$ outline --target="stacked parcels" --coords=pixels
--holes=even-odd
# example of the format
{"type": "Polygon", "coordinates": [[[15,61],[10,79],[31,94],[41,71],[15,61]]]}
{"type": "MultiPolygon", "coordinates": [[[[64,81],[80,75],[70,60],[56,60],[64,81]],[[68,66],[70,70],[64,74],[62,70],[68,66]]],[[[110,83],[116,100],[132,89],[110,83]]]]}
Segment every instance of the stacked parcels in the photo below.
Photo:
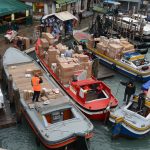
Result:
{"type": "Polygon", "coordinates": [[[50,47],[47,52],[48,58],[47,57],[48,61],[47,59],[48,63],[47,63],[50,67],[52,63],[56,63],[57,62],[56,58],[59,54],[59,51],[53,47],[50,47]]]}
{"type": "Polygon", "coordinates": [[[46,39],[50,45],[54,44],[55,40],[52,34],[43,32],[42,35],[42,37],[46,39]]]}
{"type": "Polygon", "coordinates": [[[46,101],[51,99],[55,99],[61,96],[61,95],[59,91],[59,89],[51,89],[43,88],[41,92],[41,101],[46,101]],[[54,92],[57,90],[59,92],[54,92]]]}
{"type": "Polygon", "coordinates": [[[125,39],[120,39],[120,43],[123,47],[122,55],[123,54],[129,52],[134,52],[135,51],[134,46],[134,45],[130,43],[125,39]]]}
{"type": "Polygon", "coordinates": [[[32,99],[31,98],[33,95],[33,91],[31,90],[23,90],[23,98],[26,100],[32,99]]]}
{"type": "Polygon", "coordinates": [[[77,76],[85,70],[87,71],[87,78],[90,78],[91,77],[92,67],[92,62],[90,62],[88,56],[81,54],[73,54],[73,58],[66,58],[64,57],[62,58],[58,56],[57,59],[57,69],[56,73],[59,78],[63,84],[69,84],[70,81],[72,81],[72,77],[75,75],[77,75],[77,76]]]}
{"type": "Polygon", "coordinates": [[[62,64],[58,64],[60,65],[59,72],[59,78],[60,78],[62,83],[64,84],[68,84],[69,82],[70,80],[71,82],[74,72],[74,64],[70,63],[71,64],[65,63],[60,63],[62,64]]]}
{"type": "Polygon", "coordinates": [[[108,47],[107,52],[107,56],[109,56],[111,58],[115,59],[119,57],[118,55],[119,55],[122,49],[122,46],[118,44],[112,43],[114,44],[109,44],[108,47]]]}
{"type": "Polygon", "coordinates": [[[47,48],[49,47],[49,43],[46,38],[41,38],[41,44],[42,48],[46,49],[47,48]]]}
{"type": "Polygon", "coordinates": [[[74,54],[73,57],[78,59],[78,60],[80,64],[80,66],[78,66],[79,70],[83,70],[81,71],[86,70],[87,72],[87,78],[91,78],[92,72],[92,63],[93,62],[89,61],[89,57],[87,55],[81,54],[74,54]]]}
{"type": "Polygon", "coordinates": [[[100,52],[102,54],[106,54],[107,52],[108,45],[109,41],[106,37],[102,36],[101,35],[99,42],[100,43],[97,43],[96,47],[98,52],[100,52]]]}
{"type": "Polygon", "coordinates": [[[68,51],[68,47],[67,46],[60,43],[56,45],[56,48],[61,52],[59,53],[64,53],[67,49],[68,51]]]}
{"type": "Polygon", "coordinates": [[[115,59],[120,59],[122,55],[123,54],[129,52],[133,52],[135,51],[134,47],[135,46],[131,44],[125,39],[111,39],[113,38],[107,39],[107,38],[102,36],[101,38],[100,36],[101,41],[100,39],[100,43],[97,43],[97,51],[101,53],[102,54],[104,54],[109,57],[115,59]]]}

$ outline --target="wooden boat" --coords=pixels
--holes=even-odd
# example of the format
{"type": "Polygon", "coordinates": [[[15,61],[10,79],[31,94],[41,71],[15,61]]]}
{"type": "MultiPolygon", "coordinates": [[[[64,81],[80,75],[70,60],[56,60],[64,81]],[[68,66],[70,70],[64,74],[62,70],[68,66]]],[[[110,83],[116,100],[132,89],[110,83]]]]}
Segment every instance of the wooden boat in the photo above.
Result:
{"type": "Polygon", "coordinates": [[[150,131],[150,102],[149,98],[146,98],[145,100],[145,104],[143,108],[141,109],[138,108],[138,104],[137,101],[138,97],[135,97],[132,102],[130,102],[126,107],[125,105],[121,107],[120,107],[113,112],[110,113],[109,121],[113,124],[112,136],[115,137],[121,135],[123,135],[132,138],[141,138],[148,134],[150,131]]]}
{"type": "MultiPolygon", "coordinates": [[[[67,84],[63,83],[60,77],[54,71],[51,67],[46,61],[43,57],[42,54],[44,50],[39,50],[39,46],[41,43],[40,39],[39,39],[36,44],[36,48],[35,51],[38,58],[40,62],[43,66],[52,76],[60,85],[69,96],[71,97],[78,108],[91,119],[99,119],[103,120],[104,119],[108,116],[109,110],[110,109],[107,110],[108,106],[111,109],[115,108],[118,104],[118,102],[116,98],[112,95],[111,91],[107,86],[106,84],[100,81],[98,81],[90,76],[89,79],[77,80],[75,82],[70,80],[70,85],[69,83],[67,84]],[[101,93],[98,97],[97,93],[101,93]],[[89,98],[87,98],[91,95],[93,97],[89,98]],[[83,88],[86,87],[87,87],[87,89],[83,88]]],[[[64,57],[65,61],[67,60],[64,57]]],[[[89,70],[88,70],[89,72],[91,71],[89,70]]]]}
{"type": "Polygon", "coordinates": [[[150,65],[149,61],[145,58],[145,55],[141,54],[134,49],[134,45],[131,44],[127,41],[126,41],[119,39],[107,39],[106,37],[102,37],[105,39],[103,41],[99,41],[96,48],[94,48],[94,41],[90,40],[92,41],[89,40],[89,44],[87,44],[87,48],[96,55],[99,59],[101,63],[115,70],[116,70],[125,75],[136,80],[142,81],[142,82],[146,81],[150,79],[150,65]],[[116,44],[116,43],[112,41],[120,42],[116,44]],[[124,43],[125,41],[125,45],[124,43]]]}
{"type": "Polygon", "coordinates": [[[3,65],[7,80],[11,76],[13,80],[13,90],[19,89],[19,96],[20,94],[19,102],[21,106],[21,111],[24,116],[33,130],[37,137],[44,146],[51,149],[62,148],[80,139],[85,139],[80,141],[86,141],[93,136],[92,135],[93,126],[91,122],[74,106],[67,95],[61,90],[57,84],[52,78],[47,76],[45,72],[41,69],[37,63],[26,54],[14,48],[10,48],[6,50],[3,59],[3,65]],[[42,87],[41,96],[39,101],[33,103],[32,100],[31,73],[38,72],[41,76],[43,80],[42,87]]]}

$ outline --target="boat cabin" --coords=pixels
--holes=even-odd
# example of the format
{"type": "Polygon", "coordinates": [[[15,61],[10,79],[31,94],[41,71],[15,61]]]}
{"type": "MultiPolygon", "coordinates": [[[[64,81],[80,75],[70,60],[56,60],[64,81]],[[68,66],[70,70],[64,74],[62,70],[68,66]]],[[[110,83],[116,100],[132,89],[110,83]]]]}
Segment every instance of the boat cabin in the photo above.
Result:
{"type": "Polygon", "coordinates": [[[71,108],[66,108],[68,109],[63,109],[57,110],[44,114],[43,117],[46,123],[49,124],[57,123],[63,121],[75,118],[75,116],[71,108]]]}
{"type": "Polygon", "coordinates": [[[70,89],[78,98],[87,103],[98,99],[101,100],[107,99],[109,96],[108,94],[110,89],[108,89],[104,84],[103,85],[101,81],[97,81],[90,79],[92,80],[85,80],[74,82],[72,82],[71,86],[70,84],[70,89]],[[106,93],[107,91],[108,93],[106,93]]]}

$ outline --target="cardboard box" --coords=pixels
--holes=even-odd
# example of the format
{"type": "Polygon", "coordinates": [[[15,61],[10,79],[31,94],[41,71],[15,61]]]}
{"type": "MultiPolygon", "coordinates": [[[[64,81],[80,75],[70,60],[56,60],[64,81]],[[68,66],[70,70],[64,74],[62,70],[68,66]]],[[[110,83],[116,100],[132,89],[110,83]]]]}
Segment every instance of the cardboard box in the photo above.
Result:
{"type": "Polygon", "coordinates": [[[49,43],[48,42],[45,38],[41,38],[41,44],[43,48],[48,48],[49,47],[49,43]]]}
{"type": "Polygon", "coordinates": [[[33,74],[33,69],[32,69],[28,68],[30,69],[26,69],[25,74],[33,74]]]}
{"type": "Polygon", "coordinates": [[[54,44],[54,40],[55,40],[52,34],[48,33],[45,33],[44,36],[44,38],[46,38],[50,45],[54,44]]]}
{"type": "Polygon", "coordinates": [[[43,101],[45,101],[49,99],[45,96],[42,96],[41,99],[43,101]]]}
{"type": "Polygon", "coordinates": [[[30,39],[26,37],[22,38],[24,39],[25,49],[29,49],[30,47],[30,39]]]}
{"type": "Polygon", "coordinates": [[[47,53],[48,53],[49,56],[53,56],[51,55],[55,56],[59,54],[58,53],[57,49],[53,48],[54,49],[48,49],[47,53]]]}
{"type": "Polygon", "coordinates": [[[71,72],[72,70],[72,73],[74,69],[74,65],[72,64],[64,63],[60,63],[60,70],[65,72],[68,73],[66,72],[71,72]]]}
{"type": "Polygon", "coordinates": [[[80,62],[88,62],[89,58],[88,56],[83,54],[79,54],[79,56],[78,57],[80,62]]]}

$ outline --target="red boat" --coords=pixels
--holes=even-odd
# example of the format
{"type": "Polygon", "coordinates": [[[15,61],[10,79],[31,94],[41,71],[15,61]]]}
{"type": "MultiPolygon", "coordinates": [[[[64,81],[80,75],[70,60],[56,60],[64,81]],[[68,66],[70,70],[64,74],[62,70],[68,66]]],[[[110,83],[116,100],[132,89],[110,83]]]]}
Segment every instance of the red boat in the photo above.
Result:
{"type": "Polygon", "coordinates": [[[110,89],[106,84],[101,81],[99,81],[92,77],[88,79],[84,80],[72,81],[71,82],[69,86],[65,86],[64,83],[63,85],[60,79],[56,74],[46,62],[40,52],[38,48],[41,43],[41,41],[39,38],[36,44],[35,51],[38,58],[43,66],[52,76],[59,84],[64,90],[73,100],[73,101],[78,108],[91,119],[98,120],[96,119],[103,120],[107,118],[105,117],[108,117],[110,108],[111,109],[113,109],[118,106],[118,101],[112,94],[110,89]]]}

